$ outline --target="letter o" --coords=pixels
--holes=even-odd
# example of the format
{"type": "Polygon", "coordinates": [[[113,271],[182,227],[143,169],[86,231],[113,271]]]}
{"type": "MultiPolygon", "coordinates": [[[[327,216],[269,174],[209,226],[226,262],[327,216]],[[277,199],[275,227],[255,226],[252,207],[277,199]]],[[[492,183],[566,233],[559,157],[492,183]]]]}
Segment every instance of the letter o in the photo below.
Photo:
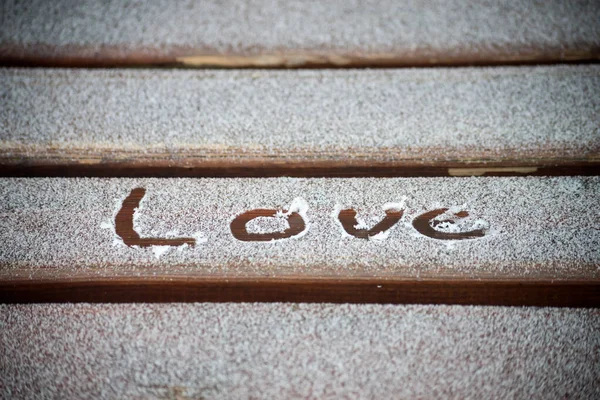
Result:
{"type": "Polygon", "coordinates": [[[235,238],[241,241],[269,241],[290,238],[299,234],[305,230],[305,223],[301,215],[296,212],[292,212],[286,217],[289,224],[289,228],[282,232],[262,233],[248,233],[246,227],[247,223],[256,218],[261,217],[275,217],[277,213],[277,210],[269,209],[255,209],[243,213],[239,215],[231,222],[230,226],[231,232],[235,238]]]}

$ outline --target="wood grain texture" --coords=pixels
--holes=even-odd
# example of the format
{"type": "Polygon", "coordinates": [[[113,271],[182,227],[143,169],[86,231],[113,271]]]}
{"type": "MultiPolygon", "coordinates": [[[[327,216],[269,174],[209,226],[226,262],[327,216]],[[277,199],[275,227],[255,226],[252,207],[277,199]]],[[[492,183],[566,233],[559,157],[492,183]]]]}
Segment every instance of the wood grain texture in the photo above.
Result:
{"type": "Polygon", "coordinates": [[[492,1],[484,0],[423,2],[414,0],[349,3],[341,1],[252,1],[188,2],[176,3],[160,0],[147,1],[133,5],[117,2],[101,3],[90,1],[29,1],[27,7],[12,1],[2,3],[3,28],[0,38],[0,63],[7,65],[78,67],[169,66],[234,68],[383,67],[549,63],[569,61],[597,61],[600,56],[600,8],[595,1],[492,1]]]}
{"type": "Polygon", "coordinates": [[[598,177],[538,178],[481,178],[361,179],[0,179],[0,192],[5,201],[0,207],[0,241],[0,301],[9,302],[281,301],[320,302],[470,304],[570,306],[600,306],[600,288],[597,216],[593,211],[599,202],[598,177]],[[120,224],[129,225],[133,232],[125,232],[120,224]],[[281,222],[290,224],[287,229],[277,228],[281,222]]]}
{"type": "Polygon", "coordinates": [[[0,110],[0,176],[87,176],[106,177],[196,176],[233,177],[288,176],[337,177],[367,176],[598,175],[600,163],[600,98],[600,68],[594,65],[580,66],[353,71],[246,71],[36,70],[0,69],[1,93],[6,100],[0,110]]]}

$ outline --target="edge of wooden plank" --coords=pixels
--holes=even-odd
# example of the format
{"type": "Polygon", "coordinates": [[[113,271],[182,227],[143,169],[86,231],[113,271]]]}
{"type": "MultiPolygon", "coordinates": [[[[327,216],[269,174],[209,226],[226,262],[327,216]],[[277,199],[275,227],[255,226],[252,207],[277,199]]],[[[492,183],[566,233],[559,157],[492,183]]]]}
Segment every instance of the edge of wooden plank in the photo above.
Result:
{"type": "Polygon", "coordinates": [[[159,279],[118,279],[39,281],[23,280],[0,283],[0,303],[88,302],[92,303],[171,302],[300,302],[304,303],[321,302],[337,303],[446,304],[473,305],[579,307],[600,307],[600,281],[570,280],[553,281],[549,280],[536,281],[486,280],[407,280],[359,279],[283,279],[279,278],[218,280],[214,279],[194,279],[180,278],[167,280],[159,279]]]}
{"type": "Polygon", "coordinates": [[[11,67],[85,68],[161,67],[184,68],[264,69],[339,68],[385,68],[499,66],[536,65],[580,63],[600,63],[600,48],[593,47],[585,50],[550,51],[482,52],[473,52],[463,51],[456,54],[447,54],[441,53],[434,56],[409,52],[403,53],[378,53],[296,52],[264,53],[257,55],[240,54],[198,53],[191,51],[176,51],[172,54],[163,54],[143,51],[131,52],[123,56],[118,49],[104,48],[96,52],[93,56],[77,55],[77,49],[57,51],[52,55],[37,55],[49,53],[45,47],[39,51],[31,50],[24,54],[15,53],[9,50],[0,51],[0,66],[11,67]]]}
{"type": "Polygon", "coordinates": [[[307,159],[291,160],[284,157],[258,158],[241,160],[189,158],[175,159],[169,157],[144,160],[112,160],[108,157],[104,159],[92,160],[62,159],[44,160],[33,157],[21,158],[3,158],[0,153],[0,177],[279,177],[283,176],[298,177],[426,177],[449,176],[455,177],[468,176],[564,176],[575,175],[588,176],[600,174],[600,159],[593,157],[586,159],[576,159],[562,158],[535,160],[480,160],[446,161],[425,160],[421,162],[414,161],[346,160],[313,160],[307,159]]]}

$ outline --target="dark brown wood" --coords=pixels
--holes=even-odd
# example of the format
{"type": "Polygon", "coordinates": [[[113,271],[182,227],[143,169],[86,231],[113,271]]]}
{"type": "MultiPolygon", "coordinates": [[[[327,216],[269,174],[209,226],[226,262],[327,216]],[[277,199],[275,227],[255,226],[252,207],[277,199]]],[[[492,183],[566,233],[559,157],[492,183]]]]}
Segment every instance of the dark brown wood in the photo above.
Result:
{"type": "MultiPolygon", "coordinates": [[[[298,235],[305,230],[305,223],[302,217],[296,212],[291,213],[285,218],[290,227],[281,232],[263,233],[247,233],[246,224],[252,220],[259,217],[275,217],[278,210],[268,209],[257,209],[248,211],[238,216],[231,222],[230,227],[232,233],[235,238],[241,241],[267,241],[283,239],[298,235]]],[[[287,213],[287,210],[282,210],[281,213],[287,213]]]]}
{"type": "Polygon", "coordinates": [[[464,67],[469,66],[505,66],[594,63],[600,62],[600,49],[592,48],[586,51],[568,50],[562,52],[554,51],[523,51],[518,54],[505,54],[495,51],[470,53],[466,51],[454,56],[448,52],[441,53],[434,57],[407,52],[403,54],[347,54],[330,52],[326,54],[315,52],[302,54],[291,52],[272,54],[267,53],[255,56],[240,54],[202,54],[187,56],[195,50],[176,50],[172,54],[157,52],[133,52],[123,55],[121,50],[104,47],[92,56],[80,55],[78,48],[68,52],[60,48],[52,56],[48,54],[49,50],[45,46],[39,51],[31,50],[23,55],[21,50],[6,49],[0,52],[0,66],[9,67],[91,68],[158,67],[181,68],[283,69],[358,68],[464,67]]]}
{"type": "Polygon", "coordinates": [[[562,158],[531,160],[494,160],[470,159],[462,161],[429,161],[417,162],[413,160],[401,161],[355,160],[325,160],[313,159],[297,160],[278,157],[242,160],[233,159],[211,160],[169,159],[169,157],[115,162],[109,154],[95,161],[80,161],[76,158],[60,157],[49,160],[37,157],[24,158],[4,157],[0,153],[0,177],[279,177],[283,176],[300,177],[425,177],[448,176],[560,176],[576,175],[587,176],[600,174],[600,159],[593,157],[586,159],[562,158]]]}
{"type": "Polygon", "coordinates": [[[384,303],[403,304],[407,303],[520,306],[600,307],[600,281],[528,281],[446,280],[417,280],[393,281],[382,279],[321,279],[317,280],[295,279],[236,279],[222,280],[200,279],[122,279],[83,281],[72,280],[48,281],[33,281],[27,280],[0,282],[0,303],[90,302],[96,303],[113,302],[308,302],[357,303],[384,303]]]}

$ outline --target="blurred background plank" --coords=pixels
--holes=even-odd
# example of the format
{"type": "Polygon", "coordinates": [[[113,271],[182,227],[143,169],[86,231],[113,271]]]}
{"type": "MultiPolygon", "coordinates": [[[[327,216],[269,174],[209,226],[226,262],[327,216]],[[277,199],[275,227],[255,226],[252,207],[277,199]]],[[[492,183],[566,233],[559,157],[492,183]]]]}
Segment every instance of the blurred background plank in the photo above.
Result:
{"type": "Polygon", "coordinates": [[[567,66],[349,71],[219,71],[0,69],[0,93],[4,102],[0,112],[0,174],[6,176],[434,176],[495,175],[586,175],[599,173],[600,156],[600,65],[567,66]]]}
{"type": "Polygon", "coordinates": [[[183,1],[153,0],[137,2],[106,1],[34,0],[23,2],[8,0],[0,4],[0,64],[39,66],[117,66],[176,65],[192,67],[391,67],[407,66],[478,65],[596,61],[600,58],[600,3],[594,0],[563,1],[559,0],[535,1],[447,0],[425,1],[416,0],[354,1],[301,1],[271,0],[183,1]]]}
{"type": "Polygon", "coordinates": [[[598,398],[600,372],[597,349],[600,345],[600,311],[576,309],[480,307],[300,304],[94,304],[0,305],[0,352],[5,384],[0,387],[0,397],[78,398],[189,399],[212,398],[501,398],[598,398]]]}

